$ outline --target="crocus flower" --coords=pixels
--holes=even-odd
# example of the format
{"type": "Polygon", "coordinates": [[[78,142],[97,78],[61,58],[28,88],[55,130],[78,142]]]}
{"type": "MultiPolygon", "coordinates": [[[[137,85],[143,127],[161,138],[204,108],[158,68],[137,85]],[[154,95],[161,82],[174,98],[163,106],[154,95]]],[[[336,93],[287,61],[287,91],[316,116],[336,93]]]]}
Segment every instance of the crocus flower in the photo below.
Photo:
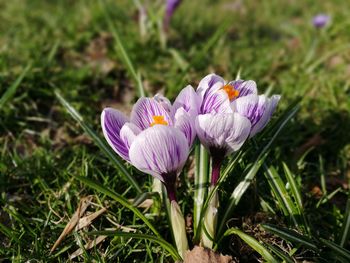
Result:
{"type": "Polygon", "coordinates": [[[173,15],[175,11],[181,3],[181,0],[166,0],[165,16],[164,19],[164,26],[165,30],[167,30],[169,26],[171,18],[173,15]]]}
{"type": "Polygon", "coordinates": [[[318,28],[322,28],[327,25],[330,21],[330,16],[325,14],[319,14],[315,16],[314,16],[312,20],[312,22],[314,26],[314,27],[318,28]]]}
{"type": "Polygon", "coordinates": [[[214,74],[210,74],[200,81],[197,91],[201,101],[200,111],[195,124],[197,134],[202,143],[209,151],[213,159],[213,169],[212,184],[215,184],[219,175],[219,169],[222,159],[227,155],[240,149],[240,148],[248,137],[252,137],[263,129],[270,119],[281,96],[275,95],[268,99],[265,95],[258,95],[256,84],[253,80],[239,80],[227,82],[219,76],[214,74]]]}
{"type": "Polygon", "coordinates": [[[106,140],[116,153],[125,160],[129,162],[142,172],[152,175],[162,181],[166,188],[171,203],[171,207],[170,211],[172,220],[172,226],[177,248],[180,255],[183,256],[188,247],[184,219],[176,200],[176,179],[183,167],[188,157],[190,148],[196,135],[193,125],[196,110],[191,107],[184,104],[190,97],[189,95],[195,91],[188,88],[182,92],[173,105],[165,97],[158,95],[153,98],[140,98],[134,106],[132,110],[130,119],[119,111],[111,108],[104,109],[101,116],[102,129],[106,140]]]}
{"type": "MultiPolygon", "coordinates": [[[[140,98],[133,107],[131,114],[130,119],[119,111],[111,108],[105,108],[102,113],[101,118],[101,122],[104,135],[108,143],[117,154],[143,172],[150,174],[162,181],[167,188],[174,188],[176,177],[181,170],[189,154],[189,149],[192,144],[196,134],[193,125],[193,120],[194,116],[191,112],[180,106],[172,106],[166,98],[158,95],[154,98],[140,98]]],[[[174,189],[168,189],[169,198],[175,201],[175,196],[174,189]]]]}
{"type": "MultiPolygon", "coordinates": [[[[264,128],[268,122],[279,100],[280,96],[272,96],[270,99],[263,95],[258,96],[256,84],[253,80],[239,80],[227,82],[219,76],[214,74],[210,74],[201,80],[197,89],[197,94],[200,98],[201,104],[195,124],[197,134],[201,142],[208,150],[212,159],[212,173],[210,190],[215,186],[220,176],[220,170],[222,161],[227,155],[240,149],[246,139],[253,136],[264,128]]],[[[212,241],[215,235],[215,227],[217,219],[217,209],[219,205],[218,197],[216,192],[210,201],[204,218],[204,222],[201,241],[204,246],[211,248],[213,243],[212,241]]]]}

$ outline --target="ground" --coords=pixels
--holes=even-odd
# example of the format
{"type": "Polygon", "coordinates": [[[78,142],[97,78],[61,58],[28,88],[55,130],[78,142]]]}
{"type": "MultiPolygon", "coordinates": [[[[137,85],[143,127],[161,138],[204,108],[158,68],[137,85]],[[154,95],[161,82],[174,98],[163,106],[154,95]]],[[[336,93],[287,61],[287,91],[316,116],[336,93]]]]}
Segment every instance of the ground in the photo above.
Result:
{"type": "MultiPolygon", "coordinates": [[[[52,254],[51,248],[76,210],[82,198],[92,194],[93,204],[87,210],[93,212],[105,206],[109,209],[85,230],[100,230],[121,225],[146,232],[146,227],[127,210],[102,193],[93,190],[74,178],[81,175],[95,180],[128,198],[134,198],[136,194],[107,158],[60,103],[54,91],[59,92],[83,117],[85,122],[101,135],[100,114],[104,106],[112,106],[128,113],[139,95],[138,86],[119,47],[122,42],[128,58],[140,75],[147,94],[163,93],[173,99],[186,84],[195,86],[207,73],[216,72],[228,80],[234,79],[239,71],[241,78],[256,80],[260,92],[282,95],[276,118],[296,100],[300,100],[300,109],[279,135],[268,158],[269,163],[279,166],[284,161],[296,175],[301,185],[305,208],[311,221],[318,230],[317,235],[335,240],[342,227],[348,196],[350,172],[350,36],[348,32],[350,2],[344,1],[223,1],[184,1],[172,18],[165,44],[157,27],[157,11],[163,2],[158,0],[150,5],[149,27],[143,35],[140,31],[137,1],[95,1],[91,0],[31,1],[0,1],[0,113],[0,203],[0,258],[20,262],[29,260],[63,262],[89,238],[82,232],[68,235],[52,254]],[[313,16],[321,12],[330,14],[331,24],[323,29],[313,28],[311,21],[313,16]],[[5,100],[3,94],[11,87],[18,88],[5,100]]],[[[172,261],[159,246],[148,241],[109,236],[102,244],[78,257],[80,261],[94,260],[108,262],[172,261]]],[[[255,232],[256,224],[271,221],[269,216],[256,217],[264,210],[258,201],[260,196],[272,206],[276,206],[269,190],[256,190],[256,186],[267,186],[262,170],[254,187],[249,188],[235,212],[238,226],[259,238],[264,235],[255,232]],[[250,201],[251,194],[257,195],[255,202],[250,201]]],[[[161,217],[156,217],[157,227],[167,240],[171,240],[167,230],[167,222],[161,217]]],[[[152,180],[147,176],[131,170],[146,192],[152,180]]],[[[235,242],[222,248],[225,253],[238,257],[242,251],[235,242]]],[[[272,220],[286,226],[287,220],[277,211],[272,220]]],[[[183,206],[190,215],[190,196],[184,194],[183,206]]],[[[249,262],[249,256],[243,255],[240,261],[249,262]]]]}

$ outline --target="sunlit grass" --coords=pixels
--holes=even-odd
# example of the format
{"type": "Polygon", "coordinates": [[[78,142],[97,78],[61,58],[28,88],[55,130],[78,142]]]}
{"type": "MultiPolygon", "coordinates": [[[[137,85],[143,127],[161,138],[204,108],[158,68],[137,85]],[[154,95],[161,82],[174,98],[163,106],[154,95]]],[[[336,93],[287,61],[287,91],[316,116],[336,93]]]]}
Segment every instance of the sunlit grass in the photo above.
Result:
{"type": "MultiPolygon", "coordinates": [[[[276,138],[264,163],[237,204],[228,224],[262,242],[275,255],[279,254],[267,245],[272,239],[286,258],[321,260],[320,257],[342,260],[348,255],[339,246],[349,249],[350,208],[348,198],[349,193],[350,127],[350,64],[348,27],[350,23],[347,13],[350,7],[346,1],[335,1],[306,3],[302,1],[263,1],[184,1],[173,18],[166,46],[162,47],[157,26],[150,27],[148,40],[141,39],[137,19],[137,9],[132,1],[16,1],[1,2],[0,23],[0,161],[0,260],[7,258],[15,262],[31,260],[66,262],[71,254],[92,237],[84,232],[117,228],[117,224],[151,234],[143,221],[102,191],[93,190],[75,178],[89,178],[114,191],[127,199],[139,197],[140,190],[131,186],[122,174],[130,174],[144,191],[151,191],[151,179],[128,167],[122,172],[116,168],[119,160],[111,160],[86,133],[87,129],[69,115],[55,94],[55,89],[79,112],[91,131],[101,135],[99,120],[101,109],[108,104],[126,111],[139,95],[141,85],[149,95],[160,91],[172,97],[189,82],[194,85],[209,72],[216,72],[231,80],[240,70],[242,78],[256,80],[260,90],[281,94],[282,98],[275,121],[297,98],[301,98],[299,111],[276,138]],[[50,249],[76,210],[81,198],[92,194],[94,203],[88,210],[93,213],[103,206],[109,210],[85,230],[68,235],[53,253],[49,254],[50,249]],[[277,233],[274,227],[295,229],[313,243],[304,246],[290,239],[291,245],[283,246],[283,234],[273,236],[263,231],[277,233]],[[332,24],[323,30],[317,30],[310,24],[314,14],[328,11],[332,17],[332,24]],[[121,39],[115,38],[114,28],[121,39]],[[261,223],[271,227],[257,227],[261,223]],[[122,44],[125,53],[119,51],[122,44]]],[[[168,251],[152,240],[116,236],[110,237],[95,248],[87,251],[80,256],[81,261],[94,260],[104,262],[165,262],[172,261],[168,251]]],[[[253,153],[230,171],[221,191],[222,206],[226,205],[234,188],[241,183],[244,166],[255,161],[253,153]]],[[[241,258],[242,263],[260,255],[249,250],[246,257],[238,254],[241,248],[248,248],[231,235],[220,247],[221,252],[241,258]]],[[[173,242],[163,213],[158,216],[147,210],[144,215],[157,226],[157,230],[167,242],[173,242]]],[[[191,194],[179,191],[183,214],[193,213],[191,194]]],[[[182,181],[181,190],[191,185],[192,181],[182,181]]],[[[271,137],[262,138],[258,146],[264,146],[271,137]]],[[[185,170],[191,170],[189,163],[185,170]]]]}

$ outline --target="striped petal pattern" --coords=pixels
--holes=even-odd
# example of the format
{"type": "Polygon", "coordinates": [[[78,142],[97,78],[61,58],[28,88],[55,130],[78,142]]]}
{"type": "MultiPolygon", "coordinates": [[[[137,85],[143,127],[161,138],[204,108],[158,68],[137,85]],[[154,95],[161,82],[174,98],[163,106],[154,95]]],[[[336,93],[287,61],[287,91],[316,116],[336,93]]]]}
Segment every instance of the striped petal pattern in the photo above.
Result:
{"type": "Polygon", "coordinates": [[[174,123],[173,122],[168,111],[162,106],[163,105],[153,98],[140,98],[135,104],[131,113],[131,122],[135,124],[137,126],[142,130],[149,128],[154,121],[153,116],[163,116],[165,121],[169,124],[167,125],[171,125],[174,123]]]}
{"type": "Polygon", "coordinates": [[[218,154],[218,153],[223,155],[222,157],[240,149],[240,148],[248,137],[250,132],[251,125],[249,120],[245,117],[237,113],[233,113],[229,114],[211,114],[199,115],[196,119],[195,127],[198,136],[204,146],[212,153],[218,154]]]}
{"type": "Polygon", "coordinates": [[[136,168],[144,172],[152,175],[164,182],[164,176],[173,173],[179,173],[183,167],[187,159],[189,153],[189,149],[187,140],[183,133],[177,129],[173,127],[159,125],[142,131],[131,145],[129,154],[131,162],[136,168]]]}
{"type": "Polygon", "coordinates": [[[125,160],[129,161],[128,148],[123,141],[120,136],[120,131],[125,123],[129,120],[124,114],[117,110],[111,108],[107,108],[103,110],[101,117],[101,124],[104,136],[109,144],[116,153],[125,160]]]}

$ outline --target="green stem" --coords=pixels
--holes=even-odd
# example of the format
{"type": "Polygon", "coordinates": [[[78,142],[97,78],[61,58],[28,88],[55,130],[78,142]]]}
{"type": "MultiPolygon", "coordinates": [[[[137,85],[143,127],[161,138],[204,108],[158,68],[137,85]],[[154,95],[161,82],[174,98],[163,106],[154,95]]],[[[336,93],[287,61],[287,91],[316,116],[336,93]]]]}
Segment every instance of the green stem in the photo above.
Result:
{"type": "Polygon", "coordinates": [[[203,145],[197,144],[195,149],[196,165],[196,169],[194,187],[194,215],[193,219],[194,233],[195,237],[198,230],[199,224],[200,224],[202,207],[207,193],[207,187],[209,171],[209,155],[203,145]]]}

